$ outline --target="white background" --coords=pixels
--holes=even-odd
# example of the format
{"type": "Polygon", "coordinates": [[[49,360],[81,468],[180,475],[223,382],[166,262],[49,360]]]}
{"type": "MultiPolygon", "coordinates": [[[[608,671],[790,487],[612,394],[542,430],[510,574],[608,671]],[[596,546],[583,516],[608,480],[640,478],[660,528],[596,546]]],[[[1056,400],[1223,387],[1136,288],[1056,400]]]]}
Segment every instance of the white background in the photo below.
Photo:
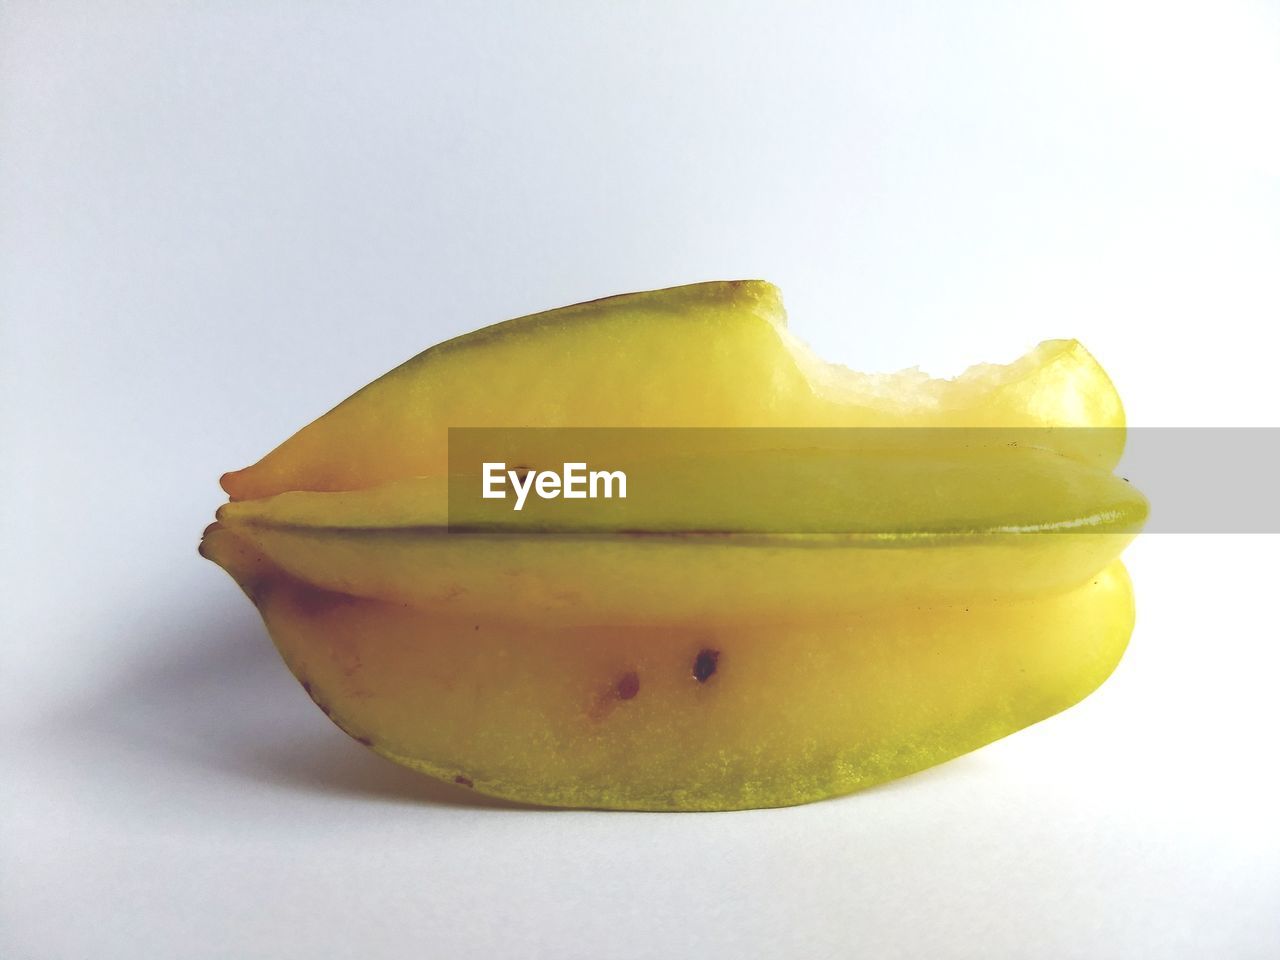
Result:
{"type": "Polygon", "coordinates": [[[248,463],[366,381],[437,340],[514,315],[617,292],[712,278],[762,276],[783,286],[795,330],[829,357],[871,371],[915,365],[946,376],[977,360],[1008,361],[1044,337],[1078,336],[1114,375],[1135,425],[1277,425],[1275,326],[1280,310],[1280,9],[1246,2],[904,3],[262,3],[4,3],[0,29],[0,488],[4,771],[0,779],[0,957],[13,958],[783,957],[1273,957],[1280,954],[1276,538],[1148,536],[1130,551],[1140,622],[1118,674],[1080,707],[963,759],[861,795],[793,809],[709,816],[519,811],[460,795],[374,757],[325,722],[281,666],[248,602],[194,547],[220,499],[219,473],[248,463]]]}

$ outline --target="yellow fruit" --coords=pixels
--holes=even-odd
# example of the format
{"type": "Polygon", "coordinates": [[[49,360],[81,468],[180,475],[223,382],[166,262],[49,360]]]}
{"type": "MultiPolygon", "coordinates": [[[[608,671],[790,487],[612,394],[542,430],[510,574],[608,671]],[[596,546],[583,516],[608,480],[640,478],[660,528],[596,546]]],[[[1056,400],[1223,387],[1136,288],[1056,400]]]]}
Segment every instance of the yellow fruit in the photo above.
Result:
{"type": "MultiPolygon", "coordinates": [[[[1100,684],[1121,656],[1133,621],[1132,592],[1117,557],[1145,518],[1145,500],[1110,472],[1123,447],[1123,416],[1116,392],[1091,356],[1073,341],[1049,341],[1012,365],[975,367],[956,380],[859,375],[816,359],[786,331],[777,290],[759,281],[702,284],[594,301],[497,325],[432,348],[360,391],[249,468],[223,477],[233,501],[221,507],[200,548],[238,581],[258,607],[285,661],[328,715],[346,731],[390,759],[494,795],[548,805],[691,810],[784,805],[844,793],[949,759],[1068,707],[1100,684]],[[518,512],[456,497],[476,483],[479,464],[450,462],[450,427],[787,427],[787,431],[602,431],[593,450],[626,466],[637,494],[609,501],[575,501],[549,522],[547,509],[518,512]]],[[[512,430],[480,435],[511,463],[549,464],[574,432],[512,430]]]]}
{"type": "MultiPolygon", "coordinates": [[[[507,321],[433,347],[370,384],[279,446],[253,467],[225,475],[223,485],[233,500],[254,499],[292,490],[352,490],[411,477],[444,474],[449,427],[695,427],[1123,427],[1123,413],[1114,388],[1094,359],[1075,341],[1047,341],[1012,365],[977,365],[955,380],[931,380],[914,370],[892,375],[862,375],[820,360],[788,333],[778,289],[761,280],[701,284],[609,298],[507,321]]],[[[1123,439],[1115,437],[1101,454],[1088,453],[1109,469],[1118,458],[1123,439]]],[[[1070,453],[1079,439],[1060,430],[1045,442],[1070,453]]]]}

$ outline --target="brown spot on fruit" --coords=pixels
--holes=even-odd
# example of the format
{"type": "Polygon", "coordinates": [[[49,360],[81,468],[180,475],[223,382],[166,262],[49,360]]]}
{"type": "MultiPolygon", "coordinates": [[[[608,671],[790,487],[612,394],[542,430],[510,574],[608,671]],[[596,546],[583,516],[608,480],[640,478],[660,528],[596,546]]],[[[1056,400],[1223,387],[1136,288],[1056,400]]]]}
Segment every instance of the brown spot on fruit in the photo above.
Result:
{"type": "Polygon", "coordinates": [[[242,584],[242,588],[252,603],[260,607],[269,599],[274,585],[270,578],[247,578],[242,584]]]}
{"type": "Polygon", "coordinates": [[[463,775],[457,775],[454,779],[454,783],[470,788],[474,786],[473,781],[469,778],[463,775]]]}
{"type": "Polygon", "coordinates": [[[719,650],[709,649],[703,649],[696,655],[691,674],[698,683],[706,683],[716,671],[720,654],[719,650]]]}
{"type": "Polygon", "coordinates": [[[634,671],[630,671],[621,676],[616,683],[615,690],[617,697],[621,700],[628,700],[634,698],[639,691],[640,683],[638,676],[634,671]]]}
{"type": "Polygon", "coordinates": [[[302,687],[307,694],[326,716],[330,715],[330,708],[319,700],[309,681],[302,681],[302,687]]]}
{"type": "Polygon", "coordinates": [[[629,670],[615,676],[614,680],[601,683],[595,690],[585,711],[587,718],[594,722],[600,722],[611,713],[621,701],[631,700],[639,693],[640,681],[637,671],[629,670]]]}
{"type": "Polygon", "coordinates": [[[293,602],[299,614],[309,618],[323,617],[336,609],[360,603],[360,598],[348,594],[318,589],[307,585],[297,584],[292,592],[293,602]]]}
{"type": "Polygon", "coordinates": [[[358,736],[353,738],[359,743],[367,747],[372,747],[372,741],[370,738],[363,736],[358,736]]]}

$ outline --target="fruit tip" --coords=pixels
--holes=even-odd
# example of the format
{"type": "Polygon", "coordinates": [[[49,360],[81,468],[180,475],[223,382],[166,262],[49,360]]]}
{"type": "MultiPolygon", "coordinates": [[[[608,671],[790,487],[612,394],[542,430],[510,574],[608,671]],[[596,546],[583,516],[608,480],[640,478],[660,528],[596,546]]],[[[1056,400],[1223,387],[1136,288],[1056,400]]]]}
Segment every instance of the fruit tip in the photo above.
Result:
{"type": "Polygon", "coordinates": [[[226,472],[220,478],[219,483],[222,489],[227,493],[231,500],[245,499],[246,475],[251,468],[245,468],[238,470],[226,472]]]}
{"type": "Polygon", "coordinates": [[[215,533],[223,528],[221,524],[215,520],[202,531],[201,538],[197,548],[198,554],[205,559],[214,560],[210,546],[212,537],[215,533]]]}
{"type": "Polygon", "coordinates": [[[776,326],[786,326],[786,314],[781,291],[774,283],[758,278],[722,281],[719,284],[720,290],[726,292],[728,300],[735,300],[740,303],[746,302],[753,305],[758,312],[763,307],[763,312],[776,326]]]}
{"type": "Polygon", "coordinates": [[[759,278],[746,278],[737,280],[725,281],[728,287],[740,293],[758,297],[766,297],[770,299],[781,300],[781,290],[774,284],[769,281],[759,278]]]}
{"type": "Polygon", "coordinates": [[[232,501],[219,506],[215,512],[215,522],[213,526],[227,527],[231,518],[230,514],[234,511],[236,501],[232,501]]]}

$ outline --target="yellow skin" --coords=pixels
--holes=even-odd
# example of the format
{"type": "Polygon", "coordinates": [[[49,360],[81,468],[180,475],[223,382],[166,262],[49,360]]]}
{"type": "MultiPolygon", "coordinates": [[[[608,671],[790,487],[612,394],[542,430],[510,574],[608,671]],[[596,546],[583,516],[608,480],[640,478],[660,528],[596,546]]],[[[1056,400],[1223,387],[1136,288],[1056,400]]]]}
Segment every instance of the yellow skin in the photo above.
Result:
{"type": "Polygon", "coordinates": [[[654,810],[708,810],[787,805],[845,793],[950,759],[1069,707],[1102,683],[1122,655],[1134,620],[1131,587],[1117,556],[1143,522],[1146,501],[1110,473],[1123,447],[1123,414],[1113,386],[1091,356],[1072,340],[1045,343],[1011,366],[981,366],[950,382],[915,375],[863,376],[822,363],[786,332],[778,291],[761,281],[701,284],[597,301],[510,321],[434,347],[371,384],[250,467],[222,479],[232,499],[206,533],[200,552],[226,568],[257,605],[284,660],[329,717],[349,734],[392,760],[489,794],[535,804],[654,810]],[[527,515],[513,513],[507,533],[459,535],[446,530],[447,428],[464,426],[883,426],[1008,428],[1023,440],[963,453],[940,450],[926,430],[906,472],[893,458],[863,455],[872,497],[843,496],[826,459],[801,449],[769,455],[812,476],[821,529],[796,534],[769,533],[754,504],[722,493],[741,457],[695,456],[663,504],[625,503],[582,533],[537,533],[527,515]],[[943,508],[921,497],[939,464],[951,472],[943,508]],[[1080,534],[1027,534],[1059,525],[1080,525],[1080,534]]]}

